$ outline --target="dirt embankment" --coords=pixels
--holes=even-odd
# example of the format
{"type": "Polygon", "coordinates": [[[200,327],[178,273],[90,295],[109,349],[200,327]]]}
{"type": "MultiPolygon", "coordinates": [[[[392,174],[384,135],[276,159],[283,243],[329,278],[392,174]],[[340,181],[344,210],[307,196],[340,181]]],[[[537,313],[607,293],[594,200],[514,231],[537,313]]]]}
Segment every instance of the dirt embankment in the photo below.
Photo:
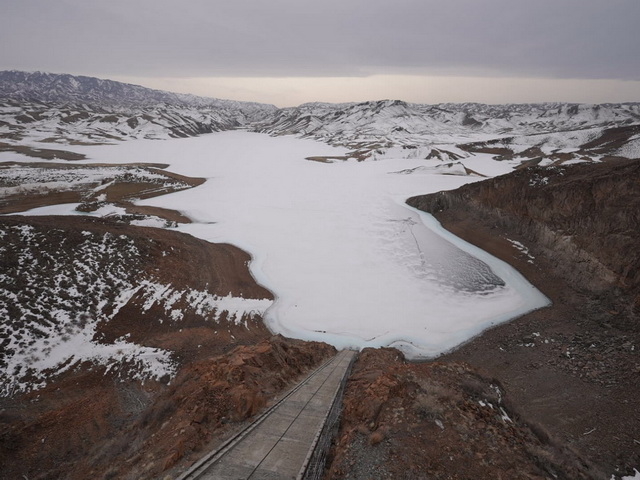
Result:
{"type": "Polygon", "coordinates": [[[488,478],[521,479],[544,478],[571,479],[591,478],[592,469],[569,449],[554,442],[540,426],[529,423],[519,415],[500,382],[482,375],[466,364],[457,362],[438,362],[408,365],[396,349],[366,349],[361,353],[345,391],[343,419],[339,438],[333,452],[334,458],[326,479],[455,479],[488,478]]]}
{"type": "MultiPolygon", "coordinates": [[[[11,217],[2,217],[2,225],[13,231],[27,231],[29,242],[45,239],[36,246],[23,246],[33,256],[1,257],[0,262],[18,272],[23,265],[34,280],[28,286],[38,299],[60,290],[62,296],[66,288],[59,280],[61,274],[81,260],[95,267],[94,273],[84,270],[77,278],[100,278],[100,271],[116,259],[98,254],[89,261],[73,254],[78,249],[86,257],[91,251],[100,251],[107,238],[123,239],[137,253],[123,282],[143,285],[117,313],[98,323],[92,342],[107,345],[117,341],[170,351],[178,371],[173,378],[138,380],[129,373],[136,372],[137,364],[112,362],[108,365],[87,361],[49,375],[46,387],[0,399],[0,479],[27,478],[162,478],[171,469],[194,460],[204,447],[268,404],[276,395],[336,350],[328,345],[273,337],[254,311],[234,315],[191,302],[189,294],[208,299],[228,296],[247,299],[270,299],[272,294],[256,283],[248,269],[249,255],[231,245],[213,244],[174,231],[137,227],[86,217],[11,217]],[[20,257],[39,262],[35,273],[20,257]],[[88,245],[95,241],[98,248],[91,250],[88,245]],[[46,258],[56,258],[55,262],[42,262],[46,258]]],[[[23,318],[11,318],[17,338],[38,334],[37,324],[23,318]]],[[[41,324],[46,330],[57,317],[44,316],[41,324]]],[[[2,289],[19,288],[5,277],[2,289]]],[[[5,359],[15,353],[4,348],[0,353],[5,359]]],[[[85,305],[80,295],[77,308],[85,305]]]]}
{"type": "Polygon", "coordinates": [[[638,322],[639,263],[640,162],[622,162],[568,166],[561,169],[530,168],[451,191],[413,198],[408,202],[435,215],[445,228],[514,266],[553,301],[553,305],[495,327],[433,363],[405,364],[397,351],[371,351],[362,354],[348,384],[340,436],[328,478],[455,478],[609,478],[632,474],[640,465],[640,329],[638,322]],[[503,420],[501,407],[512,422],[503,420]]]}
{"type": "Polygon", "coordinates": [[[0,152],[15,152],[30,157],[39,158],[47,160],[65,160],[72,161],[83,160],[87,157],[82,154],[64,150],[43,148],[35,148],[23,145],[13,145],[2,142],[0,142],[0,152]]]}
{"type": "Polygon", "coordinates": [[[433,214],[444,222],[465,217],[492,226],[498,236],[507,233],[518,235],[543,253],[546,258],[555,264],[554,273],[559,274],[574,286],[598,293],[617,288],[622,293],[633,296],[631,309],[640,307],[640,251],[637,247],[640,243],[640,162],[636,160],[624,160],[598,164],[581,164],[559,167],[533,167],[482,182],[467,185],[453,191],[410,198],[408,204],[433,214]]]}
{"type": "Polygon", "coordinates": [[[563,168],[531,168],[448,192],[410,199],[409,203],[432,213],[450,231],[513,265],[554,302],[552,307],[536,311],[491,330],[444,357],[443,361],[464,361],[501,382],[524,417],[546,429],[552,437],[589,459],[607,474],[631,474],[640,464],[640,333],[640,161],[616,161],[604,164],[567,166],[563,168]],[[516,248],[508,239],[521,242],[529,251],[516,248]]]}

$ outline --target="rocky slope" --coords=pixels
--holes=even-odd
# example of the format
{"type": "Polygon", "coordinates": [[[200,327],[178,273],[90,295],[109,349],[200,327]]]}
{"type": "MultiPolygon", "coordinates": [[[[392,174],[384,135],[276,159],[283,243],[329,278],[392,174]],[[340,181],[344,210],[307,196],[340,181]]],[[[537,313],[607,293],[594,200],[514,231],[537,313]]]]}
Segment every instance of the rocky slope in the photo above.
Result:
{"type": "Polygon", "coordinates": [[[156,139],[185,137],[237,128],[246,125],[248,119],[244,112],[235,109],[221,108],[215,105],[187,106],[160,103],[149,106],[114,106],[108,105],[96,107],[84,104],[41,101],[20,101],[12,99],[0,100],[0,137],[4,140],[0,146],[6,151],[29,142],[39,142],[47,144],[97,144],[117,140],[124,140],[132,138],[156,139]]]}
{"type": "Polygon", "coordinates": [[[327,479],[446,479],[501,478],[518,479],[549,478],[573,480],[598,477],[599,471],[568,448],[555,442],[542,427],[521,417],[499,381],[484,376],[465,363],[445,363],[407,364],[396,349],[367,350],[361,353],[347,386],[344,402],[343,420],[327,479]]]}
{"type": "Polygon", "coordinates": [[[248,270],[249,255],[232,246],[211,244],[174,231],[130,226],[87,217],[8,217],[0,221],[2,244],[0,288],[0,309],[3,313],[0,375],[3,388],[0,404],[0,478],[154,478],[260,409],[281,390],[335,350],[327,345],[272,338],[261,319],[261,314],[270,303],[271,294],[255,283],[248,270]]]}
{"type": "Polygon", "coordinates": [[[640,162],[633,160],[621,160],[592,165],[582,164],[559,167],[533,167],[478,183],[466,185],[457,190],[408,199],[409,205],[436,214],[452,210],[465,209],[469,214],[494,223],[497,228],[515,232],[542,250],[546,256],[556,263],[556,270],[570,282],[595,293],[614,288],[632,296],[631,309],[637,312],[640,307],[640,256],[637,247],[640,243],[640,162]]]}

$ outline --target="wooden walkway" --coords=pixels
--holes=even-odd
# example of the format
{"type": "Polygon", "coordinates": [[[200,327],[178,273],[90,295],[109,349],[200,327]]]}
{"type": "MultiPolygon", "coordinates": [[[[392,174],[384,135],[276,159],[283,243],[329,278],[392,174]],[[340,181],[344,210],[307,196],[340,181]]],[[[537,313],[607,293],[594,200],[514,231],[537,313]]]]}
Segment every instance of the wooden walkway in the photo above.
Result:
{"type": "Polygon", "coordinates": [[[298,479],[302,476],[343,379],[356,352],[345,349],[311,374],[285,397],[218,450],[210,453],[198,462],[180,478],[181,480],[204,479],[216,479],[233,480],[237,479],[268,480],[298,479]]]}

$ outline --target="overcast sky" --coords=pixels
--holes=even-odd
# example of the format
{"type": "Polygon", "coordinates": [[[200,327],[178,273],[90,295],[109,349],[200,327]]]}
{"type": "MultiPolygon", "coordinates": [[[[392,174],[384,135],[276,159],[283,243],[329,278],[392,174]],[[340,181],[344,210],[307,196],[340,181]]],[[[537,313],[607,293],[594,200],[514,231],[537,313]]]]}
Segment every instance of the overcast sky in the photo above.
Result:
{"type": "Polygon", "coordinates": [[[310,101],[358,101],[366,99],[395,98],[426,103],[449,101],[512,102],[541,101],[640,101],[640,0],[201,0],[112,0],[99,2],[84,0],[0,0],[0,68],[80,74],[122,80],[154,87],[218,97],[269,102],[284,106],[310,101]]]}

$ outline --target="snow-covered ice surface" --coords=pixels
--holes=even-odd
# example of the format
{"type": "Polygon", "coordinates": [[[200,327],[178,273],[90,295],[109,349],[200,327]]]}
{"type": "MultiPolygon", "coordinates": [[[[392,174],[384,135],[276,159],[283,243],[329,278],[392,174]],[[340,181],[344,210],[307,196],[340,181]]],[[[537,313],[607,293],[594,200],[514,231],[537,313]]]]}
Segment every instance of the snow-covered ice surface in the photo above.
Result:
{"type": "MultiPolygon", "coordinates": [[[[306,156],[341,155],[346,150],[310,140],[240,132],[223,132],[195,138],[157,142],[140,140],[114,145],[73,148],[91,157],[89,161],[124,162],[146,158],[170,164],[169,170],[180,174],[207,177],[208,181],[197,188],[138,202],[178,210],[190,216],[195,223],[179,226],[182,231],[210,241],[232,243],[250,252],[253,257],[251,268],[257,280],[276,294],[276,300],[264,316],[271,329],[296,338],[325,341],[339,347],[396,346],[412,358],[435,356],[458,345],[491,326],[548,304],[548,300],[509,266],[444,231],[431,216],[403,204],[408,196],[456,188],[479,177],[441,174],[437,170],[419,169],[419,174],[391,174],[421,167],[435,167],[438,162],[421,159],[386,159],[375,162],[346,162],[329,164],[306,161],[306,156]]],[[[478,170],[504,173],[505,164],[494,170],[485,156],[478,170]]],[[[474,168],[472,159],[465,159],[465,167],[474,168]]]]}

